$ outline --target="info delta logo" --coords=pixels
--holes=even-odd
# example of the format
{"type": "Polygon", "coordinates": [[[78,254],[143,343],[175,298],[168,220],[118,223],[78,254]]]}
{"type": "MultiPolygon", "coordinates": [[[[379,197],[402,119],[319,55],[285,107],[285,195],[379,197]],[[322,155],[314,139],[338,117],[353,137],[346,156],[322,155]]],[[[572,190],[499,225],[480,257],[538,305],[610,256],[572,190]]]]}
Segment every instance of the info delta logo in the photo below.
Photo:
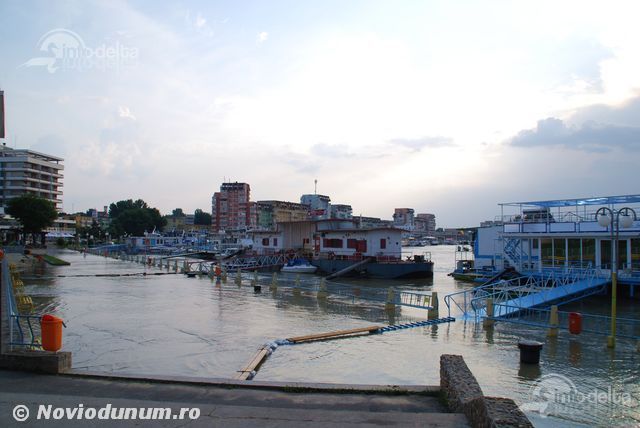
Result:
{"type": "Polygon", "coordinates": [[[560,416],[580,412],[583,407],[613,406],[634,407],[638,405],[630,393],[616,391],[610,386],[605,390],[595,389],[586,393],[579,391],[573,381],[566,377],[558,374],[549,374],[542,377],[533,384],[530,389],[530,401],[520,406],[521,410],[538,413],[543,417],[552,416],[560,416]]]}
{"type": "Polygon", "coordinates": [[[55,73],[59,71],[72,70],[79,71],[98,70],[102,71],[111,70],[120,71],[124,68],[131,67],[137,64],[138,54],[138,49],[124,45],[117,39],[111,44],[104,43],[94,48],[87,46],[82,38],[76,33],[67,29],[55,29],[48,32],[41,37],[36,46],[40,56],[36,56],[22,64],[17,68],[43,67],[50,73],[55,73]]]}

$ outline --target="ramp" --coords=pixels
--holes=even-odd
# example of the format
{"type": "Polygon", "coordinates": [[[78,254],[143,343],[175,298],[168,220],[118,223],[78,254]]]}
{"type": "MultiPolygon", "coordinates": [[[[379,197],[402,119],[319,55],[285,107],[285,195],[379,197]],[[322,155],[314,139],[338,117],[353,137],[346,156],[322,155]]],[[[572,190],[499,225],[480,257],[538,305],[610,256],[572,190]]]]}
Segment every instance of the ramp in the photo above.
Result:
{"type": "Polygon", "coordinates": [[[535,307],[547,307],[555,303],[563,302],[564,303],[598,293],[604,289],[610,280],[603,278],[592,277],[575,281],[567,284],[550,287],[532,287],[521,290],[510,290],[506,293],[512,298],[504,298],[504,296],[499,295],[479,297],[472,299],[471,305],[475,308],[476,316],[481,317],[486,317],[486,312],[485,303],[487,298],[494,298],[494,317],[504,317],[517,314],[518,312],[535,307]]]}
{"type": "Polygon", "coordinates": [[[541,275],[533,275],[506,280],[502,280],[489,284],[447,295],[444,300],[451,316],[451,310],[455,308],[461,312],[463,316],[486,317],[485,305],[488,299],[492,299],[495,309],[501,308],[501,314],[494,312],[494,317],[507,316],[528,308],[549,306],[555,302],[567,302],[598,293],[604,289],[609,281],[608,277],[598,275],[594,269],[570,269],[566,271],[553,271],[545,272],[541,275]]]}

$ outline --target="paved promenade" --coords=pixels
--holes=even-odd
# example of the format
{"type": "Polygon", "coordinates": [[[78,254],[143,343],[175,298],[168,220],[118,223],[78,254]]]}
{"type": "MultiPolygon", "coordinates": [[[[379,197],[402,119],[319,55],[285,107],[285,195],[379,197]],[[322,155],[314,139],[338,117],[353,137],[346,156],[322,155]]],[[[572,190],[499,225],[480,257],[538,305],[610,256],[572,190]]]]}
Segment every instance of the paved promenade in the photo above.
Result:
{"type": "Polygon", "coordinates": [[[0,371],[0,427],[47,426],[73,427],[98,426],[225,427],[378,427],[382,426],[421,427],[433,427],[468,426],[465,416],[459,413],[449,413],[436,396],[423,394],[425,390],[435,391],[433,387],[411,387],[402,394],[381,394],[375,390],[384,388],[367,387],[347,393],[338,391],[340,386],[333,385],[324,390],[322,384],[290,384],[286,389],[280,384],[261,382],[251,383],[251,388],[235,386],[241,382],[197,379],[173,378],[170,382],[143,378],[131,380],[105,377],[90,377],[71,375],[49,375],[7,371],[0,371]],[[177,417],[182,408],[198,408],[200,416],[192,421],[186,413],[182,419],[156,420],[81,420],[52,420],[57,407],[78,408],[81,403],[84,412],[91,407],[98,411],[110,404],[112,408],[170,408],[177,417]],[[24,422],[17,422],[11,413],[17,405],[26,405],[31,416],[24,422]],[[51,420],[36,420],[40,405],[51,405],[51,420]],[[309,386],[318,386],[318,392],[295,393],[309,386]]]}

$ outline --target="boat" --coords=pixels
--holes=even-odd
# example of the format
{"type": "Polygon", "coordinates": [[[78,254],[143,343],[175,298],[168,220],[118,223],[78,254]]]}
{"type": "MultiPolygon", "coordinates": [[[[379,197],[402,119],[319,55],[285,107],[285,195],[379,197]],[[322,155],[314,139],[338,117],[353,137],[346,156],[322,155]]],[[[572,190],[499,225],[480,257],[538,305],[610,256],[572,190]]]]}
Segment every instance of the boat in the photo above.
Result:
{"type": "Polygon", "coordinates": [[[391,227],[382,227],[369,229],[349,228],[321,229],[314,237],[314,256],[311,261],[313,265],[318,267],[319,272],[333,278],[344,275],[388,279],[419,278],[431,278],[433,274],[433,264],[429,253],[410,255],[403,255],[401,246],[403,230],[391,227]]]}
{"type": "Polygon", "coordinates": [[[295,258],[290,260],[281,268],[281,272],[286,273],[314,274],[317,271],[318,267],[311,264],[308,260],[300,258],[295,258]]]}
{"type": "Polygon", "coordinates": [[[479,269],[485,268],[500,271],[511,266],[524,275],[541,275],[546,274],[571,275],[581,271],[609,277],[616,271],[618,283],[623,286],[623,294],[632,297],[640,278],[640,194],[623,195],[534,201],[499,203],[500,215],[493,221],[486,222],[476,229],[474,247],[474,268],[479,269]],[[611,245],[612,238],[618,245],[611,245]]]}

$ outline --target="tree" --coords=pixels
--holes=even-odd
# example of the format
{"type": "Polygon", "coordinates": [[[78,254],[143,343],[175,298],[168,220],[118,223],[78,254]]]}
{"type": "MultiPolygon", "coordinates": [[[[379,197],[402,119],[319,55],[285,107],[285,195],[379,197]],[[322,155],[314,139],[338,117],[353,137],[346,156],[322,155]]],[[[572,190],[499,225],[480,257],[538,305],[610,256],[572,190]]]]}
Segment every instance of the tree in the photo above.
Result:
{"type": "Polygon", "coordinates": [[[212,223],[212,218],[211,214],[207,213],[200,209],[196,209],[194,213],[194,224],[197,225],[211,225],[212,223]]]}
{"type": "Polygon", "coordinates": [[[172,211],[172,216],[175,217],[184,217],[186,216],[183,211],[182,208],[177,208],[172,211]]]}
{"type": "MultiPolygon", "coordinates": [[[[31,233],[35,243],[35,235],[43,232],[44,229],[53,225],[54,221],[58,216],[54,203],[46,199],[31,194],[27,194],[22,196],[10,199],[6,208],[6,213],[17,219],[21,223],[23,233],[31,233]]],[[[44,242],[44,235],[42,237],[44,242]]]]}
{"type": "Polygon", "coordinates": [[[109,216],[111,220],[110,229],[111,236],[119,237],[125,234],[137,236],[141,236],[146,232],[155,229],[161,229],[166,223],[166,219],[162,217],[158,209],[149,207],[146,202],[140,199],[134,201],[130,199],[110,204],[109,212],[109,216]]]}

